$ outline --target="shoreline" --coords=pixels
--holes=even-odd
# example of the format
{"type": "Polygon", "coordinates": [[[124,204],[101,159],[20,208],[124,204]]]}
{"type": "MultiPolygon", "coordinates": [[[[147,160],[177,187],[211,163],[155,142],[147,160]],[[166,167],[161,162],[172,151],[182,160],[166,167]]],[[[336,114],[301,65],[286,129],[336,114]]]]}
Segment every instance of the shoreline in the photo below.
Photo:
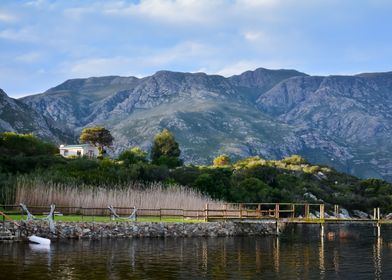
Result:
{"type": "Polygon", "coordinates": [[[8,241],[13,242],[27,240],[28,236],[35,235],[53,240],[80,239],[90,239],[92,240],[116,238],[154,238],[177,237],[215,237],[238,236],[257,236],[278,235],[281,226],[277,225],[276,221],[271,220],[257,223],[251,222],[204,222],[200,223],[172,222],[74,222],[55,222],[55,233],[51,232],[47,222],[39,221],[35,221],[24,223],[19,227],[9,222],[0,223],[0,235],[3,231],[3,241],[8,241]],[[6,238],[8,233],[9,239],[6,238]]]}

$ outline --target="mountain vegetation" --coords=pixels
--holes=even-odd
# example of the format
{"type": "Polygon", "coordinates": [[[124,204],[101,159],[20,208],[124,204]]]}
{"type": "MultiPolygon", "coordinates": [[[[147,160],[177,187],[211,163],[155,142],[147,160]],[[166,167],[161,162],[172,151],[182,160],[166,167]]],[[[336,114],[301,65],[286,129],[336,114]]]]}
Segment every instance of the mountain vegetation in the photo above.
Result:
{"type": "MultiPolygon", "coordinates": [[[[164,161],[149,161],[146,152],[136,147],[125,151],[116,159],[105,158],[101,159],[74,158],[70,159],[59,157],[57,149],[53,145],[42,142],[32,135],[20,135],[9,133],[0,133],[0,148],[2,152],[0,156],[0,203],[15,203],[15,195],[16,187],[22,183],[36,189],[36,184],[52,186],[60,185],[62,189],[71,188],[70,193],[77,185],[84,188],[99,187],[111,190],[139,182],[149,185],[153,182],[161,182],[160,187],[168,187],[172,185],[182,185],[194,191],[215,199],[231,202],[302,202],[325,203],[328,211],[332,211],[334,203],[351,210],[361,210],[370,212],[374,207],[380,207],[384,213],[392,211],[392,185],[385,181],[377,179],[361,179],[347,174],[341,173],[328,166],[310,164],[303,157],[295,155],[279,160],[268,160],[257,156],[244,158],[231,163],[224,155],[218,163],[207,165],[185,165],[174,167],[164,161]],[[23,143],[18,146],[14,143],[23,143]]],[[[172,135],[165,140],[171,143],[176,142],[174,135],[167,131],[163,131],[172,135]]],[[[179,155],[176,147],[174,155],[179,155]]]]}
{"type": "Polygon", "coordinates": [[[17,100],[7,97],[3,91],[0,96],[0,131],[12,131],[22,133],[33,133],[43,139],[58,143],[74,143],[82,130],[87,127],[103,126],[110,130],[114,138],[112,155],[116,156],[125,150],[137,146],[150,151],[155,134],[167,128],[176,135],[177,142],[181,145],[181,159],[187,164],[209,164],[216,156],[227,154],[234,162],[246,157],[259,156],[271,160],[284,158],[297,153],[312,163],[332,166],[340,171],[364,178],[377,178],[392,181],[392,145],[390,141],[392,130],[392,72],[362,74],[351,76],[310,76],[294,70],[270,70],[261,68],[227,78],[220,76],[201,73],[185,73],[161,71],[144,78],[110,76],[69,80],[43,93],[29,96],[17,100]]]}

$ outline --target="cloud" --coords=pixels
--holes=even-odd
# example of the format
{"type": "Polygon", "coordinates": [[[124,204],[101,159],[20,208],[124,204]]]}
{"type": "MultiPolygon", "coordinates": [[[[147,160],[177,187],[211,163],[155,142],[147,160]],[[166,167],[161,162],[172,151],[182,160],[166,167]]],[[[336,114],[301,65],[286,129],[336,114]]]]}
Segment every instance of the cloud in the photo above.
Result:
{"type": "Polygon", "coordinates": [[[171,48],[165,49],[162,50],[153,55],[145,57],[144,61],[151,66],[162,66],[169,63],[174,62],[178,62],[190,59],[194,60],[195,59],[207,56],[213,52],[215,52],[213,48],[202,43],[197,42],[193,41],[186,41],[178,44],[171,48]]]}
{"type": "Polygon", "coordinates": [[[221,75],[227,77],[240,74],[248,70],[252,70],[257,68],[261,66],[261,65],[256,62],[250,61],[238,61],[238,62],[231,64],[227,65],[221,69],[215,72],[219,75],[221,75]]]}
{"type": "Polygon", "coordinates": [[[39,61],[43,56],[43,54],[39,52],[33,52],[35,51],[31,52],[30,52],[17,56],[16,59],[17,60],[21,62],[30,63],[35,63],[39,61]]]}
{"type": "MultiPolygon", "coordinates": [[[[241,61],[234,62],[225,66],[217,71],[213,71],[212,73],[216,73],[223,76],[228,77],[233,75],[237,75],[249,70],[253,70],[261,67],[271,69],[280,69],[284,68],[287,69],[291,69],[295,68],[293,66],[299,65],[297,61],[287,60],[283,61],[273,60],[239,60],[241,61]]],[[[209,72],[211,71],[206,71],[209,72]]]]}
{"type": "Polygon", "coordinates": [[[218,14],[223,9],[225,9],[224,0],[218,0],[210,1],[208,0],[143,0],[138,3],[131,4],[119,3],[116,5],[104,9],[104,14],[119,16],[137,16],[146,17],[150,19],[162,21],[170,23],[180,23],[203,24],[211,23],[214,19],[214,15],[218,14]]]}
{"type": "Polygon", "coordinates": [[[73,77],[84,77],[97,76],[114,75],[118,74],[123,75],[132,75],[132,71],[135,65],[134,59],[123,57],[108,57],[104,58],[94,58],[84,59],[77,61],[73,63],[65,63],[62,67],[64,74],[69,75],[73,77]]]}
{"type": "Polygon", "coordinates": [[[4,11],[0,11],[0,22],[10,23],[15,22],[19,19],[14,15],[11,14],[4,11]]]}
{"type": "Polygon", "coordinates": [[[0,38],[8,40],[16,41],[33,42],[34,42],[40,39],[35,35],[31,27],[25,27],[27,28],[15,29],[5,29],[1,31],[0,32],[0,38]]]}

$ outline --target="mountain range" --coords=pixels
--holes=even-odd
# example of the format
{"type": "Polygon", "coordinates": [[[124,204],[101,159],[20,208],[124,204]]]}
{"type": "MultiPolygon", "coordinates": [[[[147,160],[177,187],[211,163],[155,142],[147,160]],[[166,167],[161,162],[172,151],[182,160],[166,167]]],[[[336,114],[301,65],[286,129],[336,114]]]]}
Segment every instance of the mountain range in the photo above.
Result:
{"type": "Polygon", "coordinates": [[[362,177],[375,177],[392,181],[392,146],[391,142],[392,110],[392,72],[382,73],[368,73],[351,76],[312,76],[293,70],[271,70],[260,68],[227,78],[220,76],[201,73],[186,73],[161,71],[144,78],[111,76],[69,80],[40,94],[32,95],[17,100],[9,97],[1,90],[0,95],[0,131],[32,132],[45,139],[56,143],[75,142],[81,130],[85,127],[103,125],[111,131],[115,141],[111,152],[117,154],[127,148],[137,146],[148,149],[155,134],[166,128],[172,131],[180,145],[184,162],[197,164],[210,163],[215,156],[225,153],[235,159],[256,155],[269,159],[279,158],[298,153],[313,163],[330,165],[339,170],[362,177]]]}

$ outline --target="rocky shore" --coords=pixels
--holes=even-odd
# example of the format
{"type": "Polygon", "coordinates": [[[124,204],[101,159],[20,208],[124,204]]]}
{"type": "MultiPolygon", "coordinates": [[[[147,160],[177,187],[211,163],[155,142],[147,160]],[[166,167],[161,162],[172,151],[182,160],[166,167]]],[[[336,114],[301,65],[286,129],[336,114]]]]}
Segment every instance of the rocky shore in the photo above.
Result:
{"type": "Polygon", "coordinates": [[[87,222],[56,222],[55,228],[55,232],[51,232],[47,223],[40,221],[35,221],[23,224],[19,227],[11,223],[6,222],[0,225],[0,232],[6,233],[10,236],[10,240],[23,240],[32,235],[53,239],[90,239],[113,238],[142,238],[146,237],[150,238],[165,237],[207,237],[230,236],[252,236],[277,235],[277,225],[275,221],[266,221],[262,223],[242,222],[220,222],[186,223],[144,222],[113,222],[109,223],[87,222]]]}

